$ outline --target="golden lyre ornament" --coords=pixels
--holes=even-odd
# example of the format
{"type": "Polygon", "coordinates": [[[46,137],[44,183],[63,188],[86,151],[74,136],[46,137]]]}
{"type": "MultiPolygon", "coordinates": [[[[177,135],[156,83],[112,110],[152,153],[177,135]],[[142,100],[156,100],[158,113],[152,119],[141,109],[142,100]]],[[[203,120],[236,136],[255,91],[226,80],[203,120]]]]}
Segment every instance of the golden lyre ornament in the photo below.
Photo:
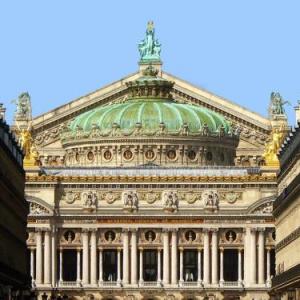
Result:
{"type": "Polygon", "coordinates": [[[266,144],[265,149],[263,155],[265,161],[265,165],[267,166],[274,167],[278,167],[278,169],[280,165],[279,160],[277,156],[278,151],[284,139],[285,135],[285,131],[283,127],[283,126],[280,128],[273,128],[271,138],[271,140],[266,144]]]}
{"type": "Polygon", "coordinates": [[[24,152],[24,159],[23,164],[24,162],[24,167],[31,166],[36,166],[37,164],[38,153],[36,150],[31,133],[29,129],[21,129],[19,132],[19,141],[22,148],[24,152]]]}

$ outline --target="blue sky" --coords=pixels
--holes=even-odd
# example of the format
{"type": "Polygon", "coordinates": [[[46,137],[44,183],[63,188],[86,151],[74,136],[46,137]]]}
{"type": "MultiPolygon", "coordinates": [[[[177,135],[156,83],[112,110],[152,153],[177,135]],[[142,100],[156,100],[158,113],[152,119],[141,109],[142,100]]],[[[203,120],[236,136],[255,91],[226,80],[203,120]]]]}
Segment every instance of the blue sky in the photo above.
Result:
{"type": "Polygon", "coordinates": [[[293,107],[300,98],[299,74],[300,70],[300,1],[253,0],[245,1],[156,0],[148,1],[135,0],[83,1],[70,0],[18,1],[0,1],[0,100],[7,108],[7,119],[11,123],[14,106],[11,101],[24,91],[28,91],[32,96],[33,116],[38,115],[121,78],[137,70],[138,55],[137,44],[144,36],[147,20],[155,21],[156,34],[162,45],[162,56],[164,70],[261,114],[266,116],[271,91],[279,91],[285,99],[293,104],[286,108],[290,123],[294,124],[293,107]]]}

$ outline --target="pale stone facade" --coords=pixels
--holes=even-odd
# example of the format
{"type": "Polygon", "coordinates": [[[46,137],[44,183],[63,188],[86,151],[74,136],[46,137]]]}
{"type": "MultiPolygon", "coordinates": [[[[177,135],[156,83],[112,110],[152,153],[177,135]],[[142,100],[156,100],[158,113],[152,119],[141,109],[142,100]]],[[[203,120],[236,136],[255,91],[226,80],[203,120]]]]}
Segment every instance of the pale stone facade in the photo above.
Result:
{"type": "Polygon", "coordinates": [[[32,133],[39,156],[40,167],[27,169],[26,197],[30,204],[27,243],[31,253],[31,271],[33,286],[38,293],[67,295],[77,299],[224,299],[269,299],[271,280],[275,272],[274,250],[275,246],[274,222],[272,214],[272,205],[277,193],[276,177],[272,169],[262,168],[264,147],[274,125],[271,121],[245,109],[227,100],[192,85],[161,70],[161,63],[150,65],[142,63],[138,72],[36,118],[32,119],[32,133]],[[152,124],[154,115],[153,106],[161,119],[159,124],[152,124]],[[130,120],[139,116],[132,132],[130,120]],[[89,121],[100,113],[96,123],[89,121]],[[167,119],[175,110],[179,115],[167,119]],[[126,117],[126,113],[132,113],[132,117],[126,117]],[[108,115],[111,123],[105,121],[108,115]],[[186,114],[195,121],[186,118],[186,114]]]}
{"type": "Polygon", "coordinates": [[[297,126],[291,130],[283,144],[279,153],[281,167],[281,171],[278,178],[279,191],[278,196],[274,204],[274,215],[276,219],[275,226],[276,224],[276,276],[273,281],[273,290],[278,299],[286,299],[295,300],[300,298],[300,228],[299,224],[300,212],[300,153],[299,149],[300,141],[300,133],[299,129],[300,119],[297,113],[300,109],[299,104],[296,109],[297,126]]]}

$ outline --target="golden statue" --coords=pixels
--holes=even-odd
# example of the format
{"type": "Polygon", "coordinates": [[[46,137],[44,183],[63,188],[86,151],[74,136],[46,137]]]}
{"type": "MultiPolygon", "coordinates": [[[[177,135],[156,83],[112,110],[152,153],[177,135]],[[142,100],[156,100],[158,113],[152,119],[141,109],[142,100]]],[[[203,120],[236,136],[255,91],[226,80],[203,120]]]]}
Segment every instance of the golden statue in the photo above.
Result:
{"type": "Polygon", "coordinates": [[[272,129],[272,133],[271,140],[266,144],[263,156],[265,160],[265,164],[266,166],[275,167],[280,167],[279,158],[278,160],[277,154],[285,137],[285,131],[283,127],[283,126],[280,128],[274,128],[272,129]]]}
{"type": "Polygon", "coordinates": [[[29,128],[27,129],[20,129],[18,133],[19,137],[19,142],[24,152],[24,160],[23,162],[25,167],[28,166],[36,166],[37,164],[38,153],[34,144],[30,129],[29,128]]]}

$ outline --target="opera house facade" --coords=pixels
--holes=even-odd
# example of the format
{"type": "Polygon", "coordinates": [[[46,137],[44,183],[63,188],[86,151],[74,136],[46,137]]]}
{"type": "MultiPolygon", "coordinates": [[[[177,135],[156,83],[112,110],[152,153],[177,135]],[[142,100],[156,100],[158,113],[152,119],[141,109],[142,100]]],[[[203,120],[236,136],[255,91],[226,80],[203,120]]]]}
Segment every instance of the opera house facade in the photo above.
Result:
{"type": "Polygon", "coordinates": [[[272,278],[275,274],[275,233],[272,206],[277,194],[276,172],[279,166],[276,153],[288,124],[282,108],[282,97],[277,93],[272,93],[270,103],[270,118],[265,118],[236,104],[163,71],[160,57],[161,45],[156,39],[153,24],[149,22],[145,39],[139,44],[140,60],[137,72],[35,118],[31,118],[30,97],[27,93],[20,95],[15,123],[16,131],[28,137],[28,147],[24,165],[26,169],[26,198],[30,205],[27,245],[30,251],[32,284],[38,295],[66,295],[70,298],[87,299],[268,299],[272,278]]]}

